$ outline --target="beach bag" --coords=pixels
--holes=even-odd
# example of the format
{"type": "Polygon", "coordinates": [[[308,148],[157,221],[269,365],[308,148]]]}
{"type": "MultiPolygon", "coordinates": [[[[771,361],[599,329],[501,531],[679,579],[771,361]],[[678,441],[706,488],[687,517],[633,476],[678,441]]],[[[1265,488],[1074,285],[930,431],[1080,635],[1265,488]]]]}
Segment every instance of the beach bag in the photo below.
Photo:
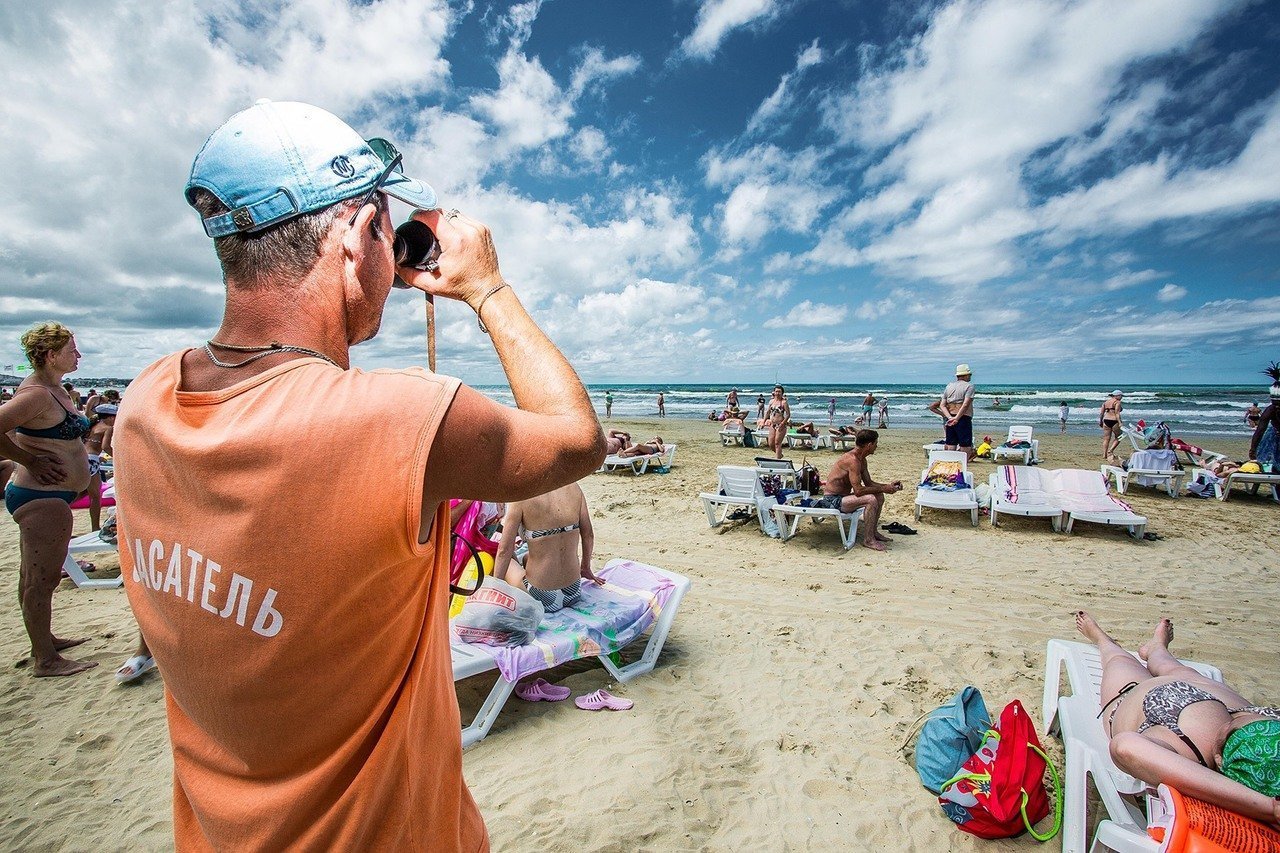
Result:
{"type": "Polygon", "coordinates": [[[759,476],[762,492],[765,496],[774,497],[783,487],[782,479],[780,475],[776,474],[764,474],[759,476]]]}
{"type": "Polygon", "coordinates": [[[497,578],[489,578],[483,586],[469,598],[453,622],[458,637],[467,643],[479,643],[494,646],[523,646],[532,640],[544,615],[544,606],[527,593],[497,578]]]}
{"type": "Polygon", "coordinates": [[[750,448],[756,448],[758,445],[754,433],[751,429],[743,427],[742,441],[743,447],[750,448]]]}
{"type": "MultiPolygon", "coordinates": [[[[923,786],[935,794],[941,793],[943,786],[959,772],[964,764],[980,747],[985,733],[990,727],[990,715],[978,687],[966,686],[948,702],[923,716],[914,752],[915,767],[923,786]]],[[[910,733],[902,748],[904,752],[911,737],[910,733]]]]}
{"type": "Polygon", "coordinates": [[[987,839],[1013,837],[1028,832],[1039,841],[1047,841],[1056,835],[1062,823],[1062,805],[1061,784],[1056,770],[1041,747],[1032,722],[1020,702],[1015,699],[1003,709],[996,727],[987,731],[979,748],[958,773],[945,783],[939,798],[944,813],[964,831],[987,839]],[[1038,833],[1033,826],[1053,810],[1054,823],[1047,833],[1038,833]],[[1044,781],[1045,768],[1051,772],[1056,794],[1052,810],[1044,781]]]}
{"type": "Polygon", "coordinates": [[[815,466],[808,464],[806,460],[802,460],[802,464],[797,473],[797,483],[799,490],[808,492],[815,495],[821,491],[821,479],[818,471],[815,466]]]}

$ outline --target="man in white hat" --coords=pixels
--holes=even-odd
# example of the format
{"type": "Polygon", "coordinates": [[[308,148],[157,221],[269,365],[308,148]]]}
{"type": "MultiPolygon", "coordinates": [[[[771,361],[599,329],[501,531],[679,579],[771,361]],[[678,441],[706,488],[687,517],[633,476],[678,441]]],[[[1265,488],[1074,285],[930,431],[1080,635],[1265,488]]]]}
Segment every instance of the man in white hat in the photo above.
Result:
{"type": "Polygon", "coordinates": [[[1122,422],[1121,417],[1123,392],[1118,389],[1112,392],[1101,406],[1099,425],[1103,433],[1102,446],[1104,460],[1110,459],[1119,445],[1122,437],[1122,422]]]}
{"type": "Polygon", "coordinates": [[[975,389],[971,381],[972,372],[968,364],[962,363],[955,367],[956,380],[946,385],[939,402],[939,409],[944,419],[945,447],[949,450],[959,449],[964,451],[971,460],[974,456],[972,419],[973,403],[975,389]]]}

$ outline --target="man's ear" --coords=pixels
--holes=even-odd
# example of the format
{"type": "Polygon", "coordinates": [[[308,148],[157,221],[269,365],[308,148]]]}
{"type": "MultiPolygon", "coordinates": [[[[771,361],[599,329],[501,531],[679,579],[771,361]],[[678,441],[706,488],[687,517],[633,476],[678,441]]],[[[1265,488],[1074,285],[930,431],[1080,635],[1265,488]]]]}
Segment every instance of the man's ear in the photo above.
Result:
{"type": "MultiPolygon", "coordinates": [[[[341,238],[341,244],[343,248],[344,258],[358,259],[362,260],[371,250],[377,239],[371,226],[376,220],[379,215],[379,209],[374,203],[363,204],[357,213],[354,224],[346,228],[341,238]]],[[[345,227],[345,216],[344,223],[338,227],[345,227]]]]}

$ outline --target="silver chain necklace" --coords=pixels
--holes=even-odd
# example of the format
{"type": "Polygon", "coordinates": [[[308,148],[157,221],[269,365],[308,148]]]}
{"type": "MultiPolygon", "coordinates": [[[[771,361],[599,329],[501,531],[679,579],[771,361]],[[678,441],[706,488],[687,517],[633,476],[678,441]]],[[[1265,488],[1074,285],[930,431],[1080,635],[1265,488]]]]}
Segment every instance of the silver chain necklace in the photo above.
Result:
{"type": "Polygon", "coordinates": [[[283,344],[274,341],[265,346],[246,346],[232,345],[210,340],[203,347],[206,354],[214,365],[223,368],[232,369],[242,367],[265,357],[281,352],[293,352],[318,358],[323,360],[340,369],[339,365],[329,357],[317,351],[299,346],[283,344]],[[251,352],[256,354],[236,363],[224,362],[217,358],[213,352],[211,346],[238,352],[251,352]]]}

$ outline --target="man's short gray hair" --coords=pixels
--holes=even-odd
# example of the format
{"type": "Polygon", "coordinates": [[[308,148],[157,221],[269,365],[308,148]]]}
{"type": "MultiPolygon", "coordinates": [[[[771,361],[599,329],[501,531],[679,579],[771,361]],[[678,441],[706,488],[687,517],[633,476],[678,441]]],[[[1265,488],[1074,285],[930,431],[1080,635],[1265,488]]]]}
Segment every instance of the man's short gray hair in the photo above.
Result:
{"type": "MultiPolygon", "coordinates": [[[[214,239],[215,250],[223,270],[224,280],[243,287],[253,288],[272,281],[296,281],[310,273],[322,254],[324,242],[333,224],[340,215],[350,213],[355,201],[348,199],[313,212],[299,215],[257,232],[231,234],[214,239]]],[[[205,218],[227,212],[228,208],[210,192],[202,188],[192,190],[192,206],[205,218]]],[[[380,193],[374,193],[374,201],[380,213],[385,202],[380,193]]]]}

